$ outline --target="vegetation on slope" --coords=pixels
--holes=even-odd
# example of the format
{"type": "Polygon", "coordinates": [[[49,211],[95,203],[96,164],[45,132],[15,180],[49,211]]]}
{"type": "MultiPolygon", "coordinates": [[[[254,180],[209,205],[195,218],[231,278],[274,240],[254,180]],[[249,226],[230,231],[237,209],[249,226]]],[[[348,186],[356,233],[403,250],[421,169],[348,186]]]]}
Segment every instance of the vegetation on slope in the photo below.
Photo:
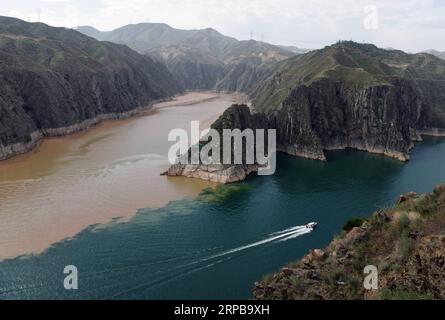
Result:
{"type": "Polygon", "coordinates": [[[281,104],[293,89],[303,85],[308,86],[316,81],[326,79],[335,82],[342,82],[345,86],[362,88],[379,85],[392,85],[393,79],[403,79],[415,81],[441,81],[445,87],[445,62],[431,55],[423,53],[414,55],[395,50],[387,50],[381,49],[371,44],[360,44],[347,41],[330,46],[282,61],[272,68],[256,86],[249,91],[254,98],[254,102],[257,109],[263,111],[280,110],[281,104]]]}

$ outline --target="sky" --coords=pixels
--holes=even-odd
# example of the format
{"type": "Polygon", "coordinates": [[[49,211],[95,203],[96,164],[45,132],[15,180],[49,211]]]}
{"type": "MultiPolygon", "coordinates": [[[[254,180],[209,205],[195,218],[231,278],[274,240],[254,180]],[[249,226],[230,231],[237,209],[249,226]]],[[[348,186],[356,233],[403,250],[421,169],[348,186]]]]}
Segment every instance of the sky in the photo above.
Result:
{"type": "Polygon", "coordinates": [[[0,0],[0,15],[16,17],[31,22],[39,21],[54,26],[61,26],[71,28],[83,25],[90,25],[104,31],[111,30],[129,24],[144,22],[164,22],[176,28],[189,29],[214,28],[222,33],[242,40],[251,38],[276,44],[296,46],[302,48],[320,48],[340,40],[373,43],[384,48],[395,48],[410,52],[417,52],[429,49],[445,51],[445,0],[216,0],[27,0],[0,0]]]}

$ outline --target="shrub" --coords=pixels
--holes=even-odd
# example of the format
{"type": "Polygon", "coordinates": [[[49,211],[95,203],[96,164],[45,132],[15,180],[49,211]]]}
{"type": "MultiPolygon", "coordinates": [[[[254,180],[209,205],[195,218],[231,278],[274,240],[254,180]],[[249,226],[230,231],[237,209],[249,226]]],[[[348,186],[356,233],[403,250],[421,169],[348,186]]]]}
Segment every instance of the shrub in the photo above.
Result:
{"type": "Polygon", "coordinates": [[[400,218],[397,223],[397,230],[399,234],[409,234],[410,230],[411,224],[409,217],[405,212],[400,218]]]}
{"type": "Polygon", "coordinates": [[[419,293],[412,291],[399,289],[393,290],[385,289],[380,292],[380,295],[381,299],[386,300],[433,300],[434,298],[431,294],[419,293]]]}
{"type": "Polygon", "coordinates": [[[346,299],[349,300],[356,300],[363,299],[363,297],[361,293],[362,286],[362,282],[355,278],[351,278],[349,281],[347,286],[346,287],[346,299]]]}
{"type": "Polygon", "coordinates": [[[400,255],[402,259],[407,258],[412,251],[414,247],[414,241],[411,239],[410,239],[408,235],[404,234],[403,234],[400,240],[399,249],[400,255]]]}
{"type": "Polygon", "coordinates": [[[262,281],[261,279],[261,283],[266,284],[268,284],[272,282],[274,278],[274,274],[273,273],[269,273],[269,274],[264,275],[262,281]]]}
{"type": "Polygon", "coordinates": [[[331,289],[336,290],[338,286],[338,281],[345,282],[346,280],[346,275],[342,269],[338,268],[334,268],[334,269],[326,271],[326,272],[323,278],[324,281],[331,289]]]}
{"type": "Polygon", "coordinates": [[[417,212],[418,212],[423,216],[428,216],[436,212],[437,212],[437,205],[433,198],[432,200],[431,197],[425,197],[425,199],[417,204],[415,208],[417,212]]]}
{"type": "Polygon", "coordinates": [[[378,269],[382,271],[383,272],[385,272],[391,269],[391,266],[389,262],[385,261],[381,262],[378,269]]]}
{"type": "Polygon", "coordinates": [[[357,218],[353,218],[347,221],[345,225],[342,227],[343,231],[348,232],[349,232],[356,227],[359,227],[369,220],[368,218],[359,217],[357,218]]]}
{"type": "Polygon", "coordinates": [[[345,230],[342,230],[340,234],[335,235],[334,237],[336,240],[343,239],[346,237],[347,233],[345,230]]]}

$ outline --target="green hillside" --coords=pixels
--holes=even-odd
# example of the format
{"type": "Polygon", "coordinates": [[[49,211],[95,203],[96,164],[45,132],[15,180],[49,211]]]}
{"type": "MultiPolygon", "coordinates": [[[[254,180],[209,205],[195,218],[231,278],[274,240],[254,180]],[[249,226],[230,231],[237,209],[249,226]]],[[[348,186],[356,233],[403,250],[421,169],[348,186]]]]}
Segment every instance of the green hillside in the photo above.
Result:
{"type": "Polygon", "coordinates": [[[269,72],[251,92],[255,99],[256,107],[260,110],[269,110],[278,109],[291,90],[301,85],[309,85],[315,81],[322,79],[328,79],[341,82],[348,86],[355,86],[364,87],[385,84],[389,85],[394,78],[400,78],[414,80],[445,80],[445,64],[440,59],[428,54],[419,54],[413,55],[395,50],[390,51],[378,48],[370,44],[359,44],[351,42],[342,42],[331,46],[289,59],[277,64],[275,68],[271,68],[269,72]]]}

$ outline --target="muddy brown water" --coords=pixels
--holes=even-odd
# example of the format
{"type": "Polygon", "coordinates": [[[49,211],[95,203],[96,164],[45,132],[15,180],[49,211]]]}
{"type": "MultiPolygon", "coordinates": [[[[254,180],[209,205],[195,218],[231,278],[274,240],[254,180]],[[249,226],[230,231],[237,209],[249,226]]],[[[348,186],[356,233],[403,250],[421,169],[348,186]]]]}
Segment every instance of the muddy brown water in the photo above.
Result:
{"type": "Polygon", "coordinates": [[[86,131],[65,137],[45,139],[38,148],[32,152],[0,163],[0,260],[25,254],[42,252],[52,244],[66,238],[72,237],[88,226],[107,222],[114,218],[129,219],[141,208],[154,207],[161,207],[170,201],[198,195],[204,188],[211,187],[216,184],[190,179],[161,177],[160,173],[169,167],[167,155],[172,142],[168,142],[168,133],[175,128],[190,130],[190,121],[201,120],[201,129],[205,129],[227,108],[234,102],[239,102],[240,96],[233,94],[219,94],[211,92],[194,92],[178,97],[173,101],[158,104],[149,112],[127,120],[108,121],[86,131]]]}

